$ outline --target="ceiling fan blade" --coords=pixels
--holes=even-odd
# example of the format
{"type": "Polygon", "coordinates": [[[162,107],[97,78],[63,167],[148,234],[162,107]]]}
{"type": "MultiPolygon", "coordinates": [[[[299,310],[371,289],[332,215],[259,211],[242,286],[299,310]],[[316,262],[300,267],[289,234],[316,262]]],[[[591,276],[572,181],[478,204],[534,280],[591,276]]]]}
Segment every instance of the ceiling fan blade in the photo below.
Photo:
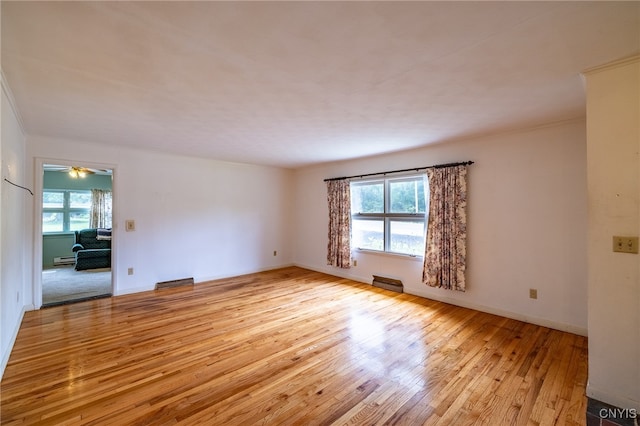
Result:
{"type": "Polygon", "coordinates": [[[43,169],[46,171],[69,171],[70,169],[70,167],[66,166],[48,165],[44,165],[43,169]]]}

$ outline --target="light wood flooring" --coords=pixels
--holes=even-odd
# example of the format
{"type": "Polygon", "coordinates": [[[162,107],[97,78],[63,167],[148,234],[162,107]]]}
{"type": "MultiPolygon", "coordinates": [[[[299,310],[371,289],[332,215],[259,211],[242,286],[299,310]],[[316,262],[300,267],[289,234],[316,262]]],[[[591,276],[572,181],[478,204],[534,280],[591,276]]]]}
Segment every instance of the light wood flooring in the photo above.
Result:
{"type": "Polygon", "coordinates": [[[288,268],[186,287],[147,292],[27,312],[1,383],[1,425],[38,424],[169,425],[174,424],[238,425],[331,425],[420,425],[505,425],[510,424],[557,425],[585,424],[587,364],[587,341],[584,337],[395,292],[298,268],[288,268]]]}

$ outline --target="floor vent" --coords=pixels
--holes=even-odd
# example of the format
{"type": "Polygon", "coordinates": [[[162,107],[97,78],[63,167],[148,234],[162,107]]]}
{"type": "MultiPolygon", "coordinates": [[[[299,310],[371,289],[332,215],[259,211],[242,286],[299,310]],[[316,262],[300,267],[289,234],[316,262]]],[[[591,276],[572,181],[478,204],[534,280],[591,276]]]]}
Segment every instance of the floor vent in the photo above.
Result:
{"type": "Polygon", "coordinates": [[[75,264],[75,257],[73,256],[69,256],[65,257],[55,257],[53,261],[53,266],[71,265],[75,264]]]}
{"type": "Polygon", "coordinates": [[[155,289],[157,290],[189,285],[194,285],[194,281],[193,277],[189,277],[191,278],[184,278],[175,280],[160,282],[156,283],[155,289]]]}
{"type": "Polygon", "coordinates": [[[403,283],[399,280],[391,278],[373,275],[373,280],[372,284],[373,286],[401,293],[403,293],[403,283]]]}

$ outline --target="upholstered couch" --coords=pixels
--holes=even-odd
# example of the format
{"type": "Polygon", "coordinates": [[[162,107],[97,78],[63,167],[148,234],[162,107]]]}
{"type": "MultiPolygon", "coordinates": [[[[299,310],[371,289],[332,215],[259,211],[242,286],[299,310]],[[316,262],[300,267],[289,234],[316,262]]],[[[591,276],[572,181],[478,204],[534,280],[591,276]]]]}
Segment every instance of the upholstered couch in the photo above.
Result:
{"type": "Polygon", "coordinates": [[[75,270],[82,270],[102,268],[107,268],[111,266],[111,239],[110,230],[100,230],[100,237],[96,228],[75,231],[75,243],[72,247],[72,250],[75,254],[75,270]]]}

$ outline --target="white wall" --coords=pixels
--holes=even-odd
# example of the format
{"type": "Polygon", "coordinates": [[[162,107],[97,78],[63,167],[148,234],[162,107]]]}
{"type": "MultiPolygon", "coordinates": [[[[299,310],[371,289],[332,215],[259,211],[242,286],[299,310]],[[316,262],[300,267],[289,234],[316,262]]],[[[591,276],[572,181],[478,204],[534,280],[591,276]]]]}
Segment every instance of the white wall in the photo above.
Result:
{"type": "MultiPolygon", "coordinates": [[[[70,161],[82,166],[98,163],[114,167],[114,239],[115,261],[113,265],[116,285],[115,295],[152,289],[157,282],[194,276],[196,282],[254,272],[292,264],[289,238],[292,171],[278,168],[245,165],[95,144],[28,136],[27,143],[28,163],[37,163],[46,157],[64,164],[70,161]],[[130,219],[135,220],[136,231],[125,233],[124,222],[130,219]],[[127,268],[134,268],[134,275],[127,275],[127,268]],[[273,257],[274,249],[279,253],[273,257]]],[[[38,257],[39,241],[35,241],[34,256],[38,257]]]]}
{"type": "Polygon", "coordinates": [[[0,184],[0,300],[0,352],[1,356],[0,377],[8,361],[15,337],[17,333],[29,297],[26,277],[31,266],[30,260],[24,255],[28,252],[29,242],[26,224],[26,211],[33,201],[33,197],[26,191],[4,182],[5,178],[19,185],[25,185],[25,149],[24,136],[18,118],[11,102],[10,91],[2,76],[1,114],[0,161],[2,182],[0,184]]]}
{"type": "Polygon", "coordinates": [[[587,130],[589,222],[588,242],[589,252],[589,319],[589,381],[587,391],[589,396],[620,407],[640,409],[640,258],[639,254],[612,253],[612,235],[639,236],[640,229],[640,56],[631,62],[626,61],[587,72],[587,130]]]}
{"type": "Polygon", "coordinates": [[[586,158],[585,121],[579,120],[553,126],[429,147],[413,151],[298,170],[296,174],[295,201],[294,262],[298,265],[371,283],[373,273],[399,278],[404,282],[406,292],[494,313],[585,335],[587,327],[586,158]],[[421,283],[422,261],[404,257],[356,252],[357,266],[348,271],[326,266],[327,224],[327,208],[325,178],[431,165],[466,160],[476,161],[468,170],[468,206],[467,289],[465,293],[427,287],[421,283]],[[538,289],[538,300],[529,299],[529,288],[538,289]]]}

